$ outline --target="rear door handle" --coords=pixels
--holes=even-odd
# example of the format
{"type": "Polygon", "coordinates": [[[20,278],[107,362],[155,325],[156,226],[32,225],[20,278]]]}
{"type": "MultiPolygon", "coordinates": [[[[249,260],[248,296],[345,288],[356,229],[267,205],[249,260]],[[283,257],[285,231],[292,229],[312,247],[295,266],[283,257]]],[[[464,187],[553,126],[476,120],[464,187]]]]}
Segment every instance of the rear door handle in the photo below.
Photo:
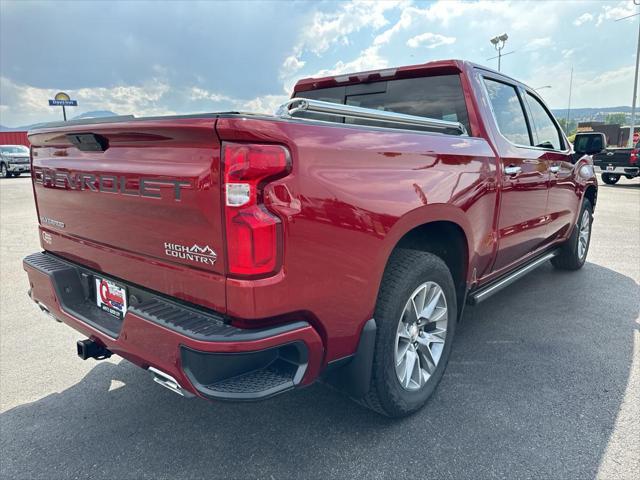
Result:
{"type": "Polygon", "coordinates": [[[560,170],[560,166],[556,165],[553,165],[552,167],[551,165],[549,169],[551,173],[558,173],[560,170]]]}
{"type": "Polygon", "coordinates": [[[519,166],[514,165],[510,165],[504,168],[504,173],[507,175],[514,175],[519,174],[522,170],[523,169],[519,166]]]}

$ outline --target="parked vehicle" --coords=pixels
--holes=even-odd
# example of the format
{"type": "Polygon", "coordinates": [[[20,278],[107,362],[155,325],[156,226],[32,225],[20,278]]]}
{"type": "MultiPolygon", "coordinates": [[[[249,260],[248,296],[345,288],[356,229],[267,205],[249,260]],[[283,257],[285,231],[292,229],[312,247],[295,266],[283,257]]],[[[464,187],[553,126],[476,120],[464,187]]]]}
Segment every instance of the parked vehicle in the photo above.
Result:
{"type": "Polygon", "coordinates": [[[74,122],[48,126],[31,132],[34,188],[42,250],[23,260],[30,282],[29,296],[47,313],[88,337],[76,345],[80,358],[105,358],[115,353],[152,372],[155,381],[181,395],[226,400],[258,400],[323,379],[377,412],[397,418],[421,408],[441,380],[464,306],[481,302],[549,259],[559,269],[577,270],[586,260],[598,187],[588,150],[575,156],[556,120],[534,90],[502,74],[467,62],[451,60],[357,74],[298,81],[291,99],[273,116],[238,113],[74,122]]]}
{"type": "Polygon", "coordinates": [[[632,148],[613,148],[607,149],[600,153],[594,155],[593,159],[596,170],[601,172],[601,177],[603,182],[610,185],[616,184],[622,175],[628,179],[632,179],[640,175],[640,165],[639,161],[640,151],[640,141],[632,148]]]}
{"type": "Polygon", "coordinates": [[[0,177],[4,178],[13,177],[13,176],[18,177],[21,173],[30,172],[30,165],[29,148],[22,145],[0,145],[0,177]]]}

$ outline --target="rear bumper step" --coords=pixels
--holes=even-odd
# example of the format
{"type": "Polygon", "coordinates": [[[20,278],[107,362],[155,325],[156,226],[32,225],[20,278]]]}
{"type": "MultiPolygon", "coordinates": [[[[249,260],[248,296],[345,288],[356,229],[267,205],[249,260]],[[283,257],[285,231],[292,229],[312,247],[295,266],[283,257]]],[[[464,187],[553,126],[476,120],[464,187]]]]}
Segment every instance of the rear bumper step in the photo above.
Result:
{"type": "Polygon", "coordinates": [[[187,305],[117,279],[113,280],[126,287],[130,305],[122,320],[99,309],[95,300],[94,275],[104,278],[108,276],[48,253],[36,253],[25,258],[23,264],[30,280],[30,297],[49,315],[83,333],[89,339],[78,343],[78,354],[83,358],[104,358],[106,352],[119,355],[152,372],[156,382],[183,396],[194,394],[211,399],[236,400],[256,400],[269,397],[301,385],[309,384],[318,376],[324,351],[322,342],[317,332],[304,320],[268,328],[254,329],[237,328],[226,321],[222,315],[187,305]]]}

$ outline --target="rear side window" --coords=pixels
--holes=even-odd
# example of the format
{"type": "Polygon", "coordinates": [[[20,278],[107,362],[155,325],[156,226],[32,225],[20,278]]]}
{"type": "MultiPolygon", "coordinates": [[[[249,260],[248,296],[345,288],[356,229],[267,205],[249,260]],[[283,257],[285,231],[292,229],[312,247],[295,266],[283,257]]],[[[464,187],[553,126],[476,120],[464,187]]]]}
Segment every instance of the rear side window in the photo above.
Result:
{"type": "Polygon", "coordinates": [[[513,86],[487,78],[484,80],[498,127],[502,135],[514,144],[531,146],[531,142],[523,108],[516,90],[513,86]]]}
{"type": "Polygon", "coordinates": [[[550,148],[558,150],[562,150],[564,145],[558,129],[555,124],[550,115],[537,98],[527,92],[527,100],[531,114],[532,126],[532,131],[534,138],[534,145],[537,147],[550,148]]]}
{"type": "MultiPolygon", "coordinates": [[[[368,84],[358,84],[349,86],[315,90],[296,93],[296,97],[315,99],[361,107],[401,113],[444,120],[460,122],[470,131],[468,115],[459,74],[426,77],[393,80],[368,84]]],[[[388,127],[389,128],[408,128],[398,125],[385,122],[346,118],[346,123],[388,127]]],[[[304,117],[342,122],[342,117],[331,117],[305,114],[304,117]]],[[[429,127],[410,127],[416,129],[429,131],[429,127]]]]}

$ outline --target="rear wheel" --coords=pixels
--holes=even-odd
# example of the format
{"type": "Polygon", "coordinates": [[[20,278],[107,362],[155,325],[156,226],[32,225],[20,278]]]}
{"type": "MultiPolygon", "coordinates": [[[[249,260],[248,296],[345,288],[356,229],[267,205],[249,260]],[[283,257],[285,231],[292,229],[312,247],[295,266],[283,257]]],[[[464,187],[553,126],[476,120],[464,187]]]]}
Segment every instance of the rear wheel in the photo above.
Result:
{"type": "Polygon", "coordinates": [[[441,379],[449,357],[455,332],[457,317],[456,295],[452,276],[446,265],[439,257],[427,252],[398,249],[393,254],[386,269],[377,302],[375,316],[377,331],[371,382],[368,393],[362,401],[368,407],[386,416],[399,417],[413,413],[423,407],[441,379]]]}
{"type": "Polygon", "coordinates": [[[2,163],[0,165],[0,177],[3,178],[9,178],[10,176],[10,174],[7,169],[6,164],[2,163]]]}
{"type": "Polygon", "coordinates": [[[550,261],[556,268],[564,270],[576,270],[582,267],[585,263],[590,243],[592,226],[592,215],[593,209],[589,200],[585,198],[582,207],[576,226],[571,236],[561,248],[559,254],[550,261]]]}
{"type": "Polygon", "coordinates": [[[601,177],[604,183],[611,185],[615,184],[619,181],[620,177],[619,175],[603,173],[601,177]]]}

